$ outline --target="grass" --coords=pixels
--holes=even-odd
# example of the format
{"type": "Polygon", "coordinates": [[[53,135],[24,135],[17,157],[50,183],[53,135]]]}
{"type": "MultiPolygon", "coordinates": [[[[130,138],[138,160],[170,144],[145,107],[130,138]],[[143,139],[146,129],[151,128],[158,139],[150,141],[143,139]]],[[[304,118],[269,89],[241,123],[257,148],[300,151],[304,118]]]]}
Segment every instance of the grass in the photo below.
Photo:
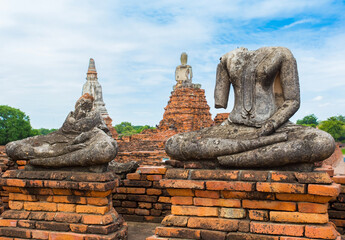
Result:
{"type": "Polygon", "coordinates": [[[343,148],[341,150],[343,155],[344,153],[345,155],[345,148],[343,148]]]}

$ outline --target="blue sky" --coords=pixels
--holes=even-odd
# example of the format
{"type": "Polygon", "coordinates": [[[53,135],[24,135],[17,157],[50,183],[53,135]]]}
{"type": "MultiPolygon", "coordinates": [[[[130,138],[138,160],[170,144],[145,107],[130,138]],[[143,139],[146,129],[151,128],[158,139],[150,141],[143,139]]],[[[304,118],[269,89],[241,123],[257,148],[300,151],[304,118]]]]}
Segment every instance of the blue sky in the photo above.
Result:
{"type": "Polygon", "coordinates": [[[219,57],[235,48],[243,46],[251,50],[264,46],[284,46],[289,48],[297,59],[301,89],[301,108],[291,120],[295,121],[313,112],[321,121],[333,115],[345,114],[345,1],[318,1],[302,0],[224,1],[220,0],[206,1],[155,1],[135,0],[131,1],[41,0],[0,0],[0,105],[8,105],[20,109],[30,116],[32,127],[37,128],[59,128],[81,94],[82,87],[85,81],[89,58],[95,59],[99,80],[103,88],[103,96],[108,111],[115,125],[125,120],[137,125],[148,124],[154,126],[161,120],[175,81],[174,76],[175,67],[180,64],[179,59],[181,52],[185,51],[189,54],[188,64],[193,67],[193,82],[201,84],[206,93],[213,117],[219,112],[231,112],[232,104],[225,110],[214,109],[213,95],[216,67],[219,61],[219,57]]]}

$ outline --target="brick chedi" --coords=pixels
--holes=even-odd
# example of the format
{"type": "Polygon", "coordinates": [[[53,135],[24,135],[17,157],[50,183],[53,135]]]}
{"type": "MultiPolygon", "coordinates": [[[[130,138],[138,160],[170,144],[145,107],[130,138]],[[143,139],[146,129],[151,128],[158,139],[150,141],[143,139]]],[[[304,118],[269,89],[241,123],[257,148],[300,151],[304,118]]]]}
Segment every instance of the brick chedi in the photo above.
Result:
{"type": "Polygon", "coordinates": [[[165,109],[164,116],[159,125],[159,129],[164,130],[173,129],[178,132],[182,132],[200,130],[201,128],[210,127],[213,123],[210,112],[209,113],[210,108],[206,100],[205,96],[205,92],[203,89],[195,88],[190,88],[180,87],[175,89],[172,93],[169,100],[168,104],[165,109]]]}

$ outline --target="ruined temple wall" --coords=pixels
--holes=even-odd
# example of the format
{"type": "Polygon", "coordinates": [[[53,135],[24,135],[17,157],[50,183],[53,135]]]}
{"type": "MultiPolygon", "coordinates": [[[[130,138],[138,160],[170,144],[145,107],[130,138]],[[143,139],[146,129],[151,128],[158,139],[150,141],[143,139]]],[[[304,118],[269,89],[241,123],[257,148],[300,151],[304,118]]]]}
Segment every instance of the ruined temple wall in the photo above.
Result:
{"type": "Polygon", "coordinates": [[[137,221],[156,222],[160,223],[165,215],[170,214],[171,204],[171,200],[170,196],[166,190],[161,188],[159,181],[164,178],[167,170],[165,167],[142,166],[137,169],[135,173],[131,173],[127,174],[125,179],[121,179],[119,186],[113,190],[113,203],[115,208],[118,213],[122,214],[126,221],[137,221]]]}

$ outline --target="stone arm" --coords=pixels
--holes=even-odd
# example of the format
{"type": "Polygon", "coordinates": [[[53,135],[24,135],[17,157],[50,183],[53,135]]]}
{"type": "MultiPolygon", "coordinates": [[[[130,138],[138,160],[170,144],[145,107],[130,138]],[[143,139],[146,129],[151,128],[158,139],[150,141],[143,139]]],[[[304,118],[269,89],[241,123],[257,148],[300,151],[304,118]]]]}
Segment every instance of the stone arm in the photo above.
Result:
{"type": "Polygon", "coordinates": [[[279,66],[280,78],[283,93],[284,101],[279,107],[275,113],[267,120],[261,128],[259,136],[268,135],[272,133],[282,125],[285,123],[296,113],[300,106],[300,95],[299,80],[296,61],[291,52],[287,48],[283,52],[284,54],[280,58],[279,66]]]}
{"type": "Polygon", "coordinates": [[[216,84],[214,94],[215,104],[215,108],[222,108],[226,109],[227,107],[230,90],[230,84],[231,86],[230,77],[227,70],[222,61],[217,65],[216,84]]]}

